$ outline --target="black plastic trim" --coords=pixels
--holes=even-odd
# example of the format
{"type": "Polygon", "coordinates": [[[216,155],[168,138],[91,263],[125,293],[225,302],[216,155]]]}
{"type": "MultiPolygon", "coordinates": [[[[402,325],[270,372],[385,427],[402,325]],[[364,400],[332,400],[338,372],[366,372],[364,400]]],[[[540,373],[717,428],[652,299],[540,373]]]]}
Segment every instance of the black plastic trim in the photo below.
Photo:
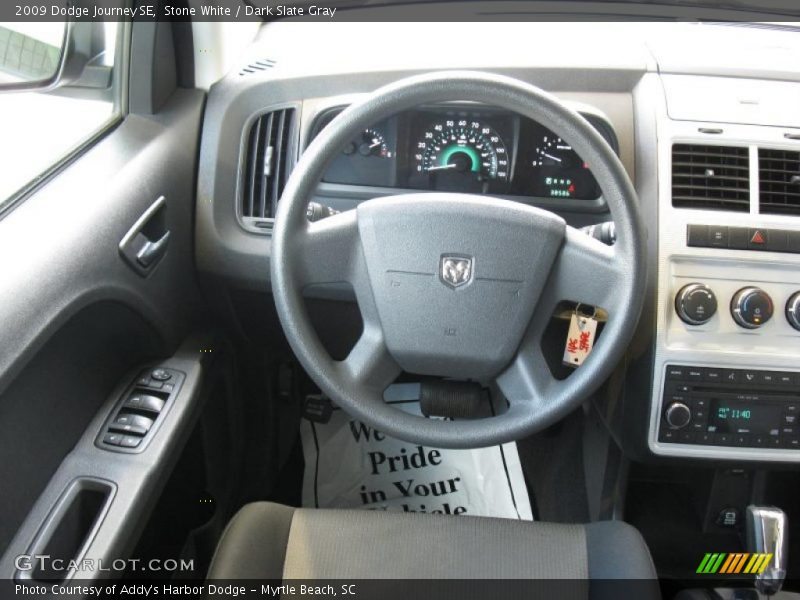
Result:
{"type": "Polygon", "coordinates": [[[143,370],[126,388],[113,409],[109,414],[95,441],[95,445],[99,448],[110,451],[124,453],[134,454],[143,452],[159,429],[180,391],[186,376],[183,372],[172,369],[163,369],[170,373],[171,377],[166,383],[170,383],[174,386],[171,391],[165,392],[163,387],[155,387],[151,384],[143,383],[142,380],[149,377],[154,368],[143,370]],[[117,417],[123,410],[127,410],[125,406],[126,401],[137,392],[142,394],[158,396],[164,400],[164,404],[160,411],[149,415],[153,419],[153,423],[147,433],[143,436],[138,446],[129,448],[110,444],[103,440],[117,417]]]}

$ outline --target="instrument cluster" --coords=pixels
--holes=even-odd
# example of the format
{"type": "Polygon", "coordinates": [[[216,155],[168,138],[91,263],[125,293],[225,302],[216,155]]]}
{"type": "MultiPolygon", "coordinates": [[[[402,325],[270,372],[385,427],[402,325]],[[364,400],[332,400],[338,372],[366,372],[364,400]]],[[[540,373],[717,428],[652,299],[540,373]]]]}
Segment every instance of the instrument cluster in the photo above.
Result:
{"type": "MultiPolygon", "coordinates": [[[[596,200],[602,195],[589,166],[568,143],[540,124],[514,113],[472,105],[443,105],[404,112],[371,126],[351,141],[329,167],[322,182],[364,186],[515,196],[555,200],[596,200]]],[[[594,115],[584,115],[614,149],[618,149],[616,137],[608,122],[594,115]]],[[[336,108],[322,114],[312,128],[312,136],[320,132],[344,108],[336,108]]]]}

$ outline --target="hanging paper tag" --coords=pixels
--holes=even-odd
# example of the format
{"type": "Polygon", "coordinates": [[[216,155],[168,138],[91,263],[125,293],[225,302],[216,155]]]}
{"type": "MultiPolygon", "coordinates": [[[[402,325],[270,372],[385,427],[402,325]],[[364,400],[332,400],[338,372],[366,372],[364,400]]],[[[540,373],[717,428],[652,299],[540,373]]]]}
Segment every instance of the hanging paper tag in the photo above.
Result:
{"type": "Polygon", "coordinates": [[[582,364],[591,352],[593,345],[598,322],[595,318],[580,314],[577,311],[572,314],[564,353],[562,360],[563,364],[576,368],[582,364]]]}

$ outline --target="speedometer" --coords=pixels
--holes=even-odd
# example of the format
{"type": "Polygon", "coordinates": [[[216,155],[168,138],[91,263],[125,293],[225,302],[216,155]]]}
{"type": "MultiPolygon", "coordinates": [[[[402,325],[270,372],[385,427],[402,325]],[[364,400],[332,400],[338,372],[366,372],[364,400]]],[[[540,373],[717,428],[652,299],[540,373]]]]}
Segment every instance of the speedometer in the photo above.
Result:
{"type": "Polygon", "coordinates": [[[479,121],[466,119],[454,120],[447,119],[433,123],[424,133],[423,138],[417,142],[415,158],[417,171],[433,175],[440,172],[459,174],[482,181],[493,180],[507,181],[509,176],[509,160],[505,145],[499,135],[490,127],[479,121]]]}

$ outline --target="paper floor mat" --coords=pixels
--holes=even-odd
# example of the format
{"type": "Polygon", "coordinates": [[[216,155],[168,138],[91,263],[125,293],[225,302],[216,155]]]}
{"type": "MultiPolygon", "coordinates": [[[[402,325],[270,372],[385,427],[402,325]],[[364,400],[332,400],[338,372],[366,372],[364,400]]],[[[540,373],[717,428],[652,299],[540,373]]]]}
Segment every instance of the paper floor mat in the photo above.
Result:
{"type": "MultiPolygon", "coordinates": [[[[428,447],[393,439],[354,419],[338,408],[334,408],[330,420],[325,424],[304,420],[300,423],[305,465],[303,488],[303,505],[307,507],[332,508],[358,508],[362,509],[473,515],[532,520],[532,512],[515,443],[473,450],[447,450],[428,447]]],[[[418,400],[419,384],[400,384],[392,387],[387,394],[388,401],[407,412],[420,415],[418,400]]]]}

